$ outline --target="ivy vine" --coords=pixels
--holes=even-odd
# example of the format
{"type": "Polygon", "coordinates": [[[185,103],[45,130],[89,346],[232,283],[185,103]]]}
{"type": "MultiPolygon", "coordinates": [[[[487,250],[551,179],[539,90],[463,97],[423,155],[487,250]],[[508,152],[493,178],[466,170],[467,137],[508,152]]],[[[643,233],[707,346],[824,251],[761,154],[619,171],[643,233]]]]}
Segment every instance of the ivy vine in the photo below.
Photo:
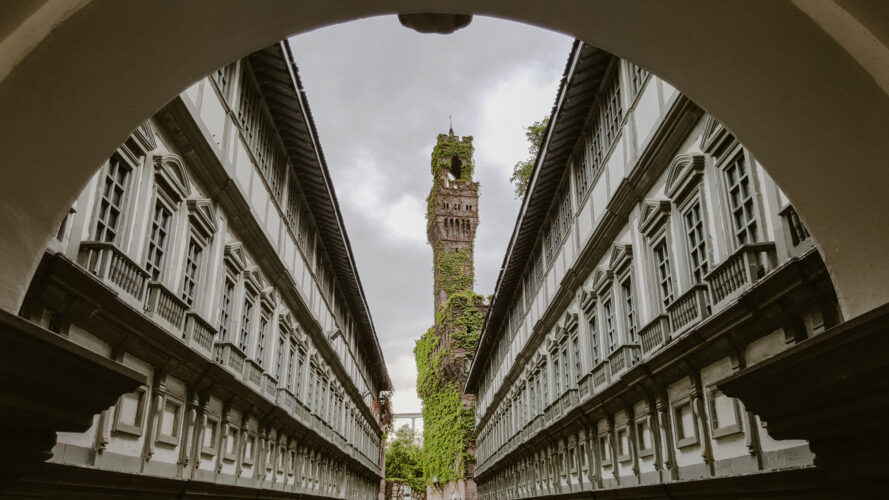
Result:
{"type": "Polygon", "coordinates": [[[436,267],[437,277],[439,281],[437,284],[438,289],[444,290],[449,296],[461,292],[472,289],[473,283],[473,279],[471,266],[469,249],[464,248],[454,251],[446,249],[443,244],[439,243],[435,249],[434,256],[436,260],[436,267]]]}

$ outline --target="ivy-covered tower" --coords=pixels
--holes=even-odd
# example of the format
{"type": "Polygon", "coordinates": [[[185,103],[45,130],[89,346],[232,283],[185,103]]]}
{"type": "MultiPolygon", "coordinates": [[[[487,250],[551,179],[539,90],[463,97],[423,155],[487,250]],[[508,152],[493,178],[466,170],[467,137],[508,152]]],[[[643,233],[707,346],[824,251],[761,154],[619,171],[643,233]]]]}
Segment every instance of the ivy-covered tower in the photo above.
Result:
{"type": "Polygon", "coordinates": [[[427,202],[427,237],[433,250],[435,323],[417,342],[415,350],[418,372],[417,392],[423,403],[424,430],[423,469],[429,499],[461,498],[469,500],[476,498],[473,474],[475,460],[474,425],[474,396],[462,392],[468,368],[475,353],[487,308],[484,297],[473,292],[474,277],[473,252],[475,235],[478,224],[478,183],[473,180],[474,171],[472,137],[457,137],[451,128],[448,134],[439,134],[432,156],[431,167],[433,182],[427,202]]]}
{"type": "Polygon", "coordinates": [[[473,149],[471,136],[459,137],[450,129],[448,134],[439,134],[432,155],[431,169],[433,177],[433,184],[428,198],[427,231],[428,240],[433,249],[434,269],[434,302],[436,310],[447,301],[448,295],[472,289],[474,281],[473,250],[478,220],[478,183],[473,181],[473,149]]]}

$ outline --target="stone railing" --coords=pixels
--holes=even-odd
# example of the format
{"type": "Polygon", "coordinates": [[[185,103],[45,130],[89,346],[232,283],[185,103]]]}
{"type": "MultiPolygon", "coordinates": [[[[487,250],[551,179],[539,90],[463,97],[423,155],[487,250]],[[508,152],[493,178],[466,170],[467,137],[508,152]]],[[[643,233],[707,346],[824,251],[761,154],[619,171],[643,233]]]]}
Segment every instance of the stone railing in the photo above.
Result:
{"type": "Polygon", "coordinates": [[[241,375],[243,373],[246,356],[233,344],[229,342],[216,343],[213,350],[214,356],[214,361],[228,368],[237,375],[241,375]]]}
{"type": "Polygon", "coordinates": [[[294,407],[296,402],[296,398],[290,390],[285,388],[277,388],[277,404],[286,410],[290,413],[294,413],[294,407]]]}
{"type": "Polygon", "coordinates": [[[538,413],[532,422],[532,433],[536,434],[538,432],[543,429],[543,415],[539,413],[538,413]]]}
{"type": "Polygon", "coordinates": [[[270,399],[274,400],[275,398],[277,384],[276,380],[269,374],[265,373],[263,375],[262,387],[262,391],[265,396],[270,399]]]}
{"type": "Polygon", "coordinates": [[[308,409],[304,405],[297,396],[294,403],[293,414],[296,416],[303,422],[305,422],[309,413],[308,409]]]}
{"type": "Polygon", "coordinates": [[[608,360],[609,362],[610,372],[613,379],[637,363],[641,357],[641,348],[636,344],[626,344],[619,347],[609,355],[608,360]]]}
{"type": "Polygon", "coordinates": [[[80,244],[78,256],[79,264],[123,294],[127,295],[132,299],[141,304],[144,298],[149,276],[148,272],[132,260],[112,243],[89,241],[85,241],[80,244]]]}
{"type": "Polygon", "coordinates": [[[248,359],[246,362],[244,370],[244,380],[250,385],[258,390],[261,386],[263,369],[256,361],[248,359]]]}
{"type": "Polygon", "coordinates": [[[640,340],[642,353],[647,354],[652,352],[667,344],[669,337],[670,330],[669,325],[669,317],[665,314],[660,314],[640,330],[638,334],[640,340]]]}
{"type": "Polygon", "coordinates": [[[710,313],[709,299],[707,287],[702,284],[697,284],[676,299],[668,306],[667,310],[670,318],[670,322],[674,336],[689,326],[694,324],[706,318],[710,313]]]}
{"type": "Polygon", "coordinates": [[[581,400],[585,399],[591,395],[592,374],[587,372],[581,379],[578,384],[579,398],[581,400]]]}
{"type": "Polygon", "coordinates": [[[711,305],[715,308],[724,302],[732,300],[745,291],[768,272],[776,267],[777,258],[774,243],[768,242],[766,243],[755,243],[743,245],[727,259],[709,272],[705,277],[710,289],[712,300],[711,305]]]}
{"type": "Polygon", "coordinates": [[[181,299],[159,282],[151,282],[147,285],[148,291],[148,297],[145,306],[146,314],[157,323],[172,333],[183,338],[185,337],[184,330],[185,315],[188,308],[187,304],[181,299]]]}
{"type": "Polygon", "coordinates": [[[598,388],[605,385],[609,382],[608,369],[608,361],[602,361],[594,368],[592,373],[593,387],[598,388]]]}
{"type": "Polygon", "coordinates": [[[216,335],[216,330],[208,323],[196,313],[193,311],[187,311],[186,314],[184,338],[185,342],[193,347],[196,347],[198,351],[202,351],[206,356],[211,357],[213,342],[216,335]]]}

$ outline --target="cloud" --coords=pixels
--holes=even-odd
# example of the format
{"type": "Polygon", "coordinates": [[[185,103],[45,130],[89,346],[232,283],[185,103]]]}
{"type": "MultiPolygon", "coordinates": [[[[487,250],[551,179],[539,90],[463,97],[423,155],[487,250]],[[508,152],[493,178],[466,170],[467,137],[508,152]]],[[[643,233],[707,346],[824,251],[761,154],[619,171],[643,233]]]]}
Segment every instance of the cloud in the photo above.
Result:
{"type": "Polygon", "coordinates": [[[474,135],[476,174],[481,184],[480,225],[476,241],[476,291],[488,295],[493,289],[519,206],[508,179],[514,164],[528,155],[523,127],[549,114],[572,39],[526,25],[477,16],[469,27],[447,36],[422,35],[402,27],[393,15],[332,26],[291,38],[291,43],[331,173],[359,271],[395,391],[393,402],[396,412],[420,412],[420,403],[416,396],[416,370],[412,351],[415,341],[434,321],[432,286],[432,254],[425,238],[425,202],[431,183],[429,163],[437,133],[447,132],[450,115],[457,135],[474,135]]]}

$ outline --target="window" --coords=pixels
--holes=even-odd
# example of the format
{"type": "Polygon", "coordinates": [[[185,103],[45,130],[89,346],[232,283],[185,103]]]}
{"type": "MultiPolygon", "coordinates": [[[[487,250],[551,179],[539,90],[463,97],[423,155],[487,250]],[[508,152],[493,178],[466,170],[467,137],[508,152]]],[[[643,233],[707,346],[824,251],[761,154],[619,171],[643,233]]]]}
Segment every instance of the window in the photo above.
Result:
{"type": "Polygon", "coordinates": [[[644,69],[632,63],[628,63],[630,80],[629,85],[632,95],[635,96],[640,92],[645,81],[649,73],[644,69]]]}
{"type": "Polygon", "coordinates": [[[572,340],[572,345],[574,358],[575,376],[576,379],[580,379],[582,374],[582,362],[581,355],[578,338],[574,337],[572,340]]]}
{"type": "Polygon", "coordinates": [[[624,310],[626,322],[627,337],[627,341],[631,343],[635,341],[636,323],[631,282],[632,281],[628,278],[621,284],[622,293],[624,304],[624,310]]]}
{"type": "Polygon", "coordinates": [[[605,332],[608,350],[609,353],[613,352],[617,346],[615,335],[613,312],[613,306],[610,298],[603,303],[603,308],[605,328],[605,332]]]}
{"type": "Polygon", "coordinates": [[[569,387],[570,375],[570,365],[568,359],[568,353],[567,346],[563,344],[561,351],[561,358],[563,370],[563,380],[562,391],[566,391],[569,387]]]}
{"type": "Polygon", "coordinates": [[[725,170],[729,199],[729,206],[731,213],[736,242],[740,245],[758,241],[758,230],[756,218],[754,212],[754,201],[750,176],[743,154],[739,154],[725,170]]]}
{"type": "Polygon", "coordinates": [[[616,430],[617,457],[619,462],[625,462],[630,460],[631,458],[629,442],[629,432],[628,427],[623,427],[616,430]]]}
{"type": "Polygon", "coordinates": [[[548,403],[548,390],[547,369],[545,364],[542,373],[542,390],[541,409],[545,408],[548,403]]]}
{"type": "Polygon", "coordinates": [[[697,419],[694,413],[690,399],[686,398],[673,404],[673,414],[674,432],[676,436],[676,444],[677,448],[681,448],[699,443],[698,441],[697,419]]]}
{"type": "Polygon", "coordinates": [[[240,432],[237,426],[233,424],[231,424],[226,427],[226,434],[223,438],[223,457],[228,461],[234,461],[237,457],[237,453],[238,439],[240,432]]]}
{"type": "Polygon", "coordinates": [[[211,74],[213,79],[216,83],[223,98],[227,98],[231,84],[232,77],[234,72],[235,64],[231,64],[217,69],[211,74]]]}
{"type": "Polygon", "coordinates": [[[150,275],[150,279],[156,281],[161,279],[163,270],[164,257],[166,253],[171,217],[171,213],[169,209],[159,201],[157,201],[152,219],[148,251],[145,266],[150,275]]]}
{"type": "Polygon", "coordinates": [[[183,280],[182,299],[189,307],[193,306],[195,301],[200,270],[202,254],[202,248],[195,239],[191,239],[188,246],[183,280]]]}
{"type": "Polygon", "coordinates": [[[741,419],[741,410],[738,402],[735,398],[731,398],[722,393],[717,387],[710,387],[707,392],[707,398],[710,417],[710,422],[713,438],[716,439],[742,432],[741,419]]]}
{"type": "Polygon", "coordinates": [[[287,364],[287,371],[286,390],[292,390],[292,387],[294,375],[294,364],[296,352],[296,348],[295,343],[291,340],[289,347],[288,359],[287,364]]]}
{"type": "Polygon", "coordinates": [[[589,153],[580,166],[575,171],[575,183],[578,199],[582,199],[592,185],[592,181],[599,171],[605,159],[606,155],[618,133],[623,118],[618,72],[614,71],[600,94],[588,141],[589,147],[589,153]]]}
{"type": "Polygon", "coordinates": [[[256,439],[255,435],[249,433],[245,435],[243,450],[243,456],[242,463],[249,465],[253,464],[255,453],[255,443],[256,439]]]}
{"type": "Polygon", "coordinates": [[[276,352],[276,360],[275,375],[279,382],[282,380],[283,357],[283,353],[285,345],[285,335],[280,335],[278,341],[276,352]]]}
{"type": "Polygon", "coordinates": [[[309,371],[309,378],[308,393],[306,401],[308,405],[310,405],[314,410],[315,406],[315,373],[313,367],[309,371]]]}
{"type": "Polygon", "coordinates": [[[255,359],[258,365],[262,367],[264,363],[264,351],[267,334],[268,324],[268,318],[264,315],[260,315],[260,323],[259,334],[257,340],[255,352],[255,359]]]}
{"type": "Polygon", "coordinates": [[[115,418],[113,430],[117,432],[123,432],[135,435],[141,435],[145,409],[146,396],[147,388],[143,386],[135,391],[122,395],[119,399],[115,409],[115,418]]]}
{"type": "Polygon", "coordinates": [[[596,315],[595,311],[591,311],[588,315],[588,324],[590,336],[592,361],[592,365],[595,366],[600,362],[601,358],[599,339],[596,315]]]}
{"type": "Polygon", "coordinates": [[[295,387],[294,392],[299,396],[301,388],[301,378],[303,362],[304,354],[300,349],[297,353],[297,357],[295,379],[295,387]]]}
{"type": "Polygon", "coordinates": [[[611,465],[611,448],[607,433],[599,436],[599,447],[601,454],[601,465],[606,466],[611,465]]]}
{"type": "Polygon", "coordinates": [[[181,424],[182,410],[183,406],[181,402],[171,398],[170,396],[165,396],[161,409],[161,414],[159,417],[157,442],[175,446],[178,442],[181,428],[181,424]]]}
{"type": "Polygon", "coordinates": [[[105,242],[115,242],[119,232],[119,227],[126,200],[126,192],[130,170],[130,168],[119,155],[113,155],[110,160],[104,180],[104,184],[98,209],[95,240],[105,242]]]}
{"type": "Polygon", "coordinates": [[[328,403],[327,405],[328,397],[328,382],[326,378],[323,378],[319,380],[321,386],[318,392],[320,399],[320,409],[319,414],[326,418],[327,417],[328,403]]]}
{"type": "Polygon", "coordinates": [[[666,239],[662,239],[654,248],[654,254],[660,295],[662,302],[665,307],[673,301],[673,287],[669,255],[666,242],[666,239]]]}
{"type": "Polygon", "coordinates": [[[709,269],[709,265],[707,255],[707,249],[701,210],[700,200],[695,200],[693,204],[684,212],[684,220],[689,252],[690,265],[692,278],[695,283],[702,283],[704,277],[707,273],[709,269]]]}
{"type": "Polygon", "coordinates": [[[649,417],[644,417],[636,421],[636,436],[638,453],[640,457],[645,457],[653,455],[654,451],[653,437],[650,425],[651,422],[649,417]]]}
{"type": "Polygon", "coordinates": [[[220,340],[223,342],[227,341],[231,326],[232,303],[234,291],[234,284],[226,275],[223,288],[223,294],[221,299],[219,325],[220,340]]]}
{"type": "Polygon", "coordinates": [[[554,397],[558,396],[561,392],[561,380],[560,363],[559,356],[558,352],[554,352],[552,356],[553,358],[553,369],[554,393],[554,397]]]}
{"type": "Polygon", "coordinates": [[[206,421],[202,438],[202,446],[201,453],[212,456],[215,455],[217,443],[219,424],[218,418],[213,416],[208,415],[206,421]]]}
{"type": "Polygon", "coordinates": [[[251,296],[247,295],[244,302],[242,313],[239,343],[239,348],[242,352],[247,353],[250,337],[250,326],[253,310],[254,301],[251,296]]]}

